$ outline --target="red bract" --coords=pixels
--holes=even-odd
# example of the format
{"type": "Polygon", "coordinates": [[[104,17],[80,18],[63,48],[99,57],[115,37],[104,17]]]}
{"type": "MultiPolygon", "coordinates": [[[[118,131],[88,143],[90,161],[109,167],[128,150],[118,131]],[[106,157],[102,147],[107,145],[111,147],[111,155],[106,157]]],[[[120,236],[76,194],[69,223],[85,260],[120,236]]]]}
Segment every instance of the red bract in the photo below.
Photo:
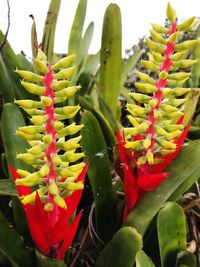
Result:
{"type": "MultiPolygon", "coordinates": [[[[36,197],[34,204],[27,204],[22,206],[24,210],[26,215],[27,221],[32,238],[39,249],[46,255],[55,258],[59,260],[63,260],[65,253],[68,249],[70,245],[73,240],[82,215],[82,210],[76,217],[71,224],[72,217],[76,210],[82,194],[82,190],[78,190],[73,192],[71,196],[67,197],[64,199],[68,209],[63,209],[56,205],[56,215],[54,210],[48,212],[44,210],[43,205],[37,192],[36,197]]],[[[19,197],[28,195],[33,192],[31,190],[28,186],[17,186],[19,197]]],[[[85,177],[86,173],[87,163],[77,180],[77,182],[81,181],[84,182],[85,177]]],[[[18,179],[19,177],[14,168],[10,164],[10,169],[14,180],[18,179]]]]}

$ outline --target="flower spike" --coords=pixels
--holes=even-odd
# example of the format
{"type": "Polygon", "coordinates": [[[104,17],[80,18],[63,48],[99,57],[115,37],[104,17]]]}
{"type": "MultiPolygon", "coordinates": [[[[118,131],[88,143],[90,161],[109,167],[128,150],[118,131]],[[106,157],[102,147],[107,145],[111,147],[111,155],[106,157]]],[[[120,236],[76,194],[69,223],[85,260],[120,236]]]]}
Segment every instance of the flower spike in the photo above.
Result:
{"type": "Polygon", "coordinates": [[[185,101],[185,94],[192,89],[180,87],[188,80],[192,73],[182,70],[191,66],[197,62],[196,60],[184,59],[188,52],[197,42],[196,40],[185,41],[181,43],[177,43],[182,31],[190,30],[192,25],[195,25],[195,16],[178,25],[178,20],[175,12],[169,3],[167,7],[167,17],[171,26],[167,28],[156,24],[152,24],[153,30],[150,31],[152,40],[148,39],[146,41],[151,52],[149,54],[149,61],[143,60],[141,62],[147,70],[153,71],[157,73],[157,80],[152,79],[149,75],[138,72],[136,72],[141,82],[134,83],[139,92],[130,93],[130,97],[141,104],[127,104],[127,109],[129,113],[128,118],[132,126],[123,130],[124,139],[118,132],[118,143],[125,143],[122,150],[122,144],[119,144],[120,156],[123,166],[122,165],[126,179],[134,179],[135,186],[132,186],[132,194],[134,194],[137,201],[133,200],[133,196],[130,197],[130,188],[126,200],[126,211],[130,212],[130,207],[133,208],[139,200],[138,195],[143,196],[141,192],[153,190],[165,179],[169,176],[169,173],[161,173],[176,155],[180,152],[181,146],[187,133],[189,126],[184,130],[182,119],[184,115],[181,108],[185,101]],[[134,175],[130,175],[131,161],[137,166],[134,175]],[[129,174],[127,176],[127,170],[123,167],[124,165],[128,166],[129,174]],[[182,98],[176,98],[177,96],[182,98]]]}
{"type": "Polygon", "coordinates": [[[80,144],[81,136],[77,134],[84,125],[77,125],[73,122],[67,127],[64,126],[63,120],[68,119],[73,119],[80,109],[80,106],[56,106],[56,104],[64,101],[75,94],[81,88],[78,86],[69,87],[69,83],[68,79],[74,71],[74,67],[70,67],[76,55],[71,55],[62,59],[52,66],[49,65],[45,54],[39,48],[37,56],[34,60],[35,67],[39,74],[34,73],[22,70],[15,70],[22,79],[21,83],[27,91],[38,96],[39,101],[25,100],[15,100],[15,103],[19,105],[23,110],[27,112],[33,125],[21,127],[16,131],[16,134],[27,140],[30,146],[26,153],[18,154],[16,157],[31,165],[35,168],[35,172],[30,173],[25,170],[20,169],[16,171],[11,167],[20,198],[24,208],[32,237],[36,244],[42,252],[51,257],[52,248],[54,251],[54,257],[58,259],[63,259],[65,253],[73,239],[82,213],[79,213],[72,224],[70,224],[71,217],[76,210],[84,185],[84,179],[86,172],[86,166],[84,162],[76,163],[84,157],[84,153],[75,150],[80,150],[80,144]],[[65,220],[65,231],[58,228],[62,220],[65,220]],[[64,136],[68,136],[67,142],[64,136]],[[78,195],[77,200],[73,197],[78,195]],[[76,203],[69,203],[74,200],[76,203]]]}

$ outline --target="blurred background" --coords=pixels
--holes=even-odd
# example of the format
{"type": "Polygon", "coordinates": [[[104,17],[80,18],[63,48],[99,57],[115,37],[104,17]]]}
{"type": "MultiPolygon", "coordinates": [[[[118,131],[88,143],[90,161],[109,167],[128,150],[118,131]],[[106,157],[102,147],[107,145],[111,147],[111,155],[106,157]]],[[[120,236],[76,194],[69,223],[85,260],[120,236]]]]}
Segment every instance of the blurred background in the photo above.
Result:
{"type": "MultiPolygon", "coordinates": [[[[138,39],[148,34],[151,22],[160,23],[160,24],[164,23],[166,7],[168,0],[142,0],[138,1],[124,0],[114,0],[116,1],[104,0],[98,1],[92,0],[88,0],[85,28],[91,21],[94,21],[94,33],[89,52],[92,53],[96,53],[100,48],[101,33],[104,13],[107,6],[112,2],[118,4],[121,10],[122,18],[122,49],[124,55],[125,53],[125,49],[128,49],[138,42],[138,39]]],[[[19,0],[21,1],[10,0],[10,21],[11,23],[8,38],[9,42],[17,54],[22,51],[29,57],[31,57],[31,45],[30,36],[32,20],[29,16],[30,14],[34,15],[36,23],[39,40],[41,40],[44,22],[50,1],[48,0],[19,0]]],[[[74,15],[79,1],[77,0],[62,0],[57,26],[55,41],[55,52],[60,53],[67,53],[67,44],[74,15]]],[[[198,16],[200,13],[200,6],[197,4],[198,0],[172,0],[171,2],[172,6],[176,9],[180,20],[194,15],[198,16]]],[[[0,7],[0,29],[5,33],[7,26],[7,0],[1,0],[0,7]]]]}

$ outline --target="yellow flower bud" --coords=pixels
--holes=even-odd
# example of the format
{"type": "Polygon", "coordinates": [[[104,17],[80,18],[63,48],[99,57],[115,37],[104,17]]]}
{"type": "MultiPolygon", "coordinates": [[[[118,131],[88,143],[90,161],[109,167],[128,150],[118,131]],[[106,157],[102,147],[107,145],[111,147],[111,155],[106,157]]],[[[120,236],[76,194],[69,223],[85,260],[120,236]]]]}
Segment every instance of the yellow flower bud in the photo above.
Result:
{"type": "Polygon", "coordinates": [[[42,61],[36,58],[35,60],[34,58],[34,65],[37,71],[43,74],[46,74],[48,72],[48,68],[46,64],[47,63],[45,63],[42,61]]]}
{"type": "Polygon", "coordinates": [[[36,173],[33,173],[24,178],[18,179],[15,181],[15,183],[18,187],[19,185],[26,186],[34,186],[39,184],[43,182],[43,180],[40,175],[39,172],[34,172],[36,173]]]}
{"type": "Polygon", "coordinates": [[[149,101],[149,105],[153,108],[157,106],[158,102],[158,100],[154,98],[149,101]]]}
{"type": "Polygon", "coordinates": [[[176,44],[176,48],[175,46],[176,51],[179,51],[177,52],[192,48],[194,45],[198,43],[198,40],[187,40],[189,41],[185,41],[179,44],[176,44]]]}
{"type": "Polygon", "coordinates": [[[158,62],[159,62],[159,63],[164,61],[164,57],[160,54],[155,52],[152,52],[153,59],[158,62]]]}
{"type": "Polygon", "coordinates": [[[53,90],[58,91],[63,89],[67,87],[68,87],[69,83],[69,81],[67,80],[60,80],[62,81],[53,80],[52,85],[53,86],[51,86],[53,90]]]}
{"type": "Polygon", "coordinates": [[[82,163],[75,164],[68,167],[69,170],[73,172],[82,171],[82,170],[85,165],[85,163],[84,162],[80,162],[82,163]]]}
{"type": "Polygon", "coordinates": [[[29,164],[32,163],[33,163],[34,159],[35,161],[35,156],[29,153],[20,153],[22,154],[17,154],[16,158],[21,160],[29,164]]]}
{"type": "Polygon", "coordinates": [[[73,150],[72,151],[68,151],[64,153],[61,157],[65,160],[69,162],[74,162],[84,157],[86,155],[82,152],[83,153],[74,153],[73,150]]]}
{"type": "Polygon", "coordinates": [[[127,104],[127,110],[131,113],[136,115],[137,116],[141,116],[148,112],[148,110],[142,107],[132,104],[127,104]]]}
{"type": "Polygon", "coordinates": [[[137,161],[138,166],[139,165],[142,165],[146,163],[146,158],[144,157],[139,157],[137,161]]]}
{"type": "Polygon", "coordinates": [[[175,150],[176,148],[176,144],[169,141],[163,140],[156,139],[158,140],[155,140],[159,143],[157,144],[160,144],[162,147],[175,150]]]}
{"type": "Polygon", "coordinates": [[[75,67],[69,67],[71,68],[67,68],[59,71],[58,73],[54,74],[54,78],[59,80],[62,79],[68,79],[73,73],[75,69],[75,67]]]}
{"type": "Polygon", "coordinates": [[[154,85],[155,84],[155,80],[148,75],[144,73],[137,71],[136,72],[137,76],[141,79],[140,80],[146,83],[153,84],[154,85]]]}
{"type": "Polygon", "coordinates": [[[50,106],[52,104],[52,100],[51,97],[43,96],[41,97],[41,101],[43,105],[43,106],[47,107],[45,106],[50,106]]]}
{"type": "Polygon", "coordinates": [[[27,134],[21,131],[17,130],[16,131],[16,135],[17,135],[28,141],[29,140],[34,140],[32,139],[37,140],[41,140],[42,136],[41,134],[37,134],[33,135],[27,134]]]}
{"type": "Polygon", "coordinates": [[[173,32],[175,33],[171,34],[168,41],[171,43],[176,43],[176,42],[180,36],[180,33],[178,32],[173,32]]]}
{"type": "Polygon", "coordinates": [[[157,90],[156,86],[146,83],[136,83],[134,84],[137,89],[143,93],[147,93],[147,94],[156,92],[157,90]]]}
{"type": "Polygon", "coordinates": [[[138,126],[139,133],[142,133],[146,131],[149,126],[149,123],[146,121],[142,123],[138,126]]]}
{"type": "Polygon", "coordinates": [[[66,106],[62,108],[63,113],[67,115],[68,115],[69,118],[71,118],[75,116],[80,109],[80,106],[66,106]]]}
{"type": "Polygon", "coordinates": [[[49,212],[53,210],[54,209],[54,205],[51,203],[46,203],[44,206],[44,210],[47,212],[49,212]]]}
{"type": "Polygon", "coordinates": [[[58,172],[60,176],[63,177],[69,178],[70,177],[74,175],[74,172],[71,171],[67,168],[60,168],[56,170],[57,172],[57,174],[58,172]]]}
{"type": "Polygon", "coordinates": [[[154,117],[157,119],[161,119],[163,117],[163,113],[159,110],[154,110],[154,117]]]}
{"type": "Polygon", "coordinates": [[[127,148],[136,149],[141,148],[141,144],[142,144],[141,140],[136,140],[138,141],[131,141],[126,143],[125,146],[127,148]]]}
{"type": "Polygon", "coordinates": [[[177,130],[175,131],[174,131],[169,134],[169,138],[172,139],[173,139],[181,135],[182,131],[177,130]]]}
{"type": "Polygon", "coordinates": [[[56,204],[60,207],[64,209],[68,208],[67,207],[67,206],[64,199],[59,195],[55,195],[57,196],[54,196],[54,200],[55,204],[56,204]]]}
{"type": "Polygon", "coordinates": [[[185,58],[185,57],[187,53],[188,52],[184,51],[182,52],[178,52],[170,56],[170,59],[173,61],[181,60],[181,59],[185,58]]]}
{"type": "Polygon", "coordinates": [[[21,202],[23,203],[21,204],[27,205],[25,204],[29,204],[34,202],[36,197],[36,191],[34,191],[34,192],[24,197],[21,202]]]}
{"type": "Polygon", "coordinates": [[[52,66],[52,69],[55,71],[59,70],[59,69],[68,67],[74,60],[76,56],[77,55],[73,54],[72,55],[65,57],[60,60],[55,64],[52,66]]]}
{"type": "Polygon", "coordinates": [[[162,34],[167,34],[169,31],[169,29],[162,26],[163,25],[154,24],[156,23],[151,23],[152,26],[155,31],[162,34]]]}
{"type": "Polygon", "coordinates": [[[150,32],[152,39],[156,42],[160,43],[164,45],[166,45],[166,41],[167,42],[165,38],[163,37],[162,36],[162,35],[153,30],[150,30],[150,32]]]}
{"type": "Polygon", "coordinates": [[[146,39],[147,46],[148,46],[151,51],[161,53],[159,54],[163,54],[164,50],[164,46],[154,42],[149,39],[146,39]]]}
{"type": "Polygon", "coordinates": [[[51,182],[49,186],[48,185],[48,189],[50,193],[50,194],[55,195],[57,195],[59,191],[58,190],[57,184],[56,186],[55,182],[51,182]]]}
{"type": "Polygon", "coordinates": [[[194,21],[196,17],[194,16],[192,17],[191,17],[186,20],[179,25],[177,27],[179,31],[186,31],[190,29],[190,27],[194,21]]]}
{"type": "Polygon", "coordinates": [[[48,145],[52,142],[53,138],[52,140],[52,135],[48,134],[46,135],[44,135],[42,141],[43,139],[44,144],[48,145]]]}
{"type": "Polygon", "coordinates": [[[55,97],[54,100],[55,104],[56,104],[66,101],[67,97],[55,97]]]}
{"type": "Polygon", "coordinates": [[[161,88],[161,92],[163,93],[164,97],[168,97],[172,95],[174,91],[174,89],[168,88],[161,88]]]}
{"type": "Polygon", "coordinates": [[[138,93],[129,93],[130,96],[135,100],[142,103],[148,103],[151,99],[151,97],[150,96],[138,93]]]}
{"type": "Polygon", "coordinates": [[[47,62],[47,58],[44,52],[39,48],[38,51],[36,59],[40,60],[41,61],[46,64],[47,62]]]}
{"type": "Polygon", "coordinates": [[[174,96],[180,96],[187,93],[191,91],[191,88],[176,88],[172,90],[174,91],[172,92],[176,95],[174,96]]]}
{"type": "Polygon", "coordinates": [[[49,173],[50,169],[48,164],[43,165],[40,169],[39,172],[41,176],[42,177],[47,176],[49,173]]]}
{"type": "Polygon", "coordinates": [[[194,64],[198,62],[198,60],[182,60],[178,61],[174,61],[173,63],[173,67],[178,68],[186,68],[190,67],[194,64]]]}
{"type": "Polygon", "coordinates": [[[42,86],[37,85],[33,83],[29,83],[27,82],[21,81],[22,86],[29,92],[33,94],[38,95],[40,96],[44,94],[45,90],[46,89],[42,86]]]}
{"type": "Polygon", "coordinates": [[[139,126],[139,124],[135,118],[133,116],[129,115],[127,116],[131,124],[135,127],[139,126]]]}
{"type": "Polygon", "coordinates": [[[177,73],[173,73],[168,75],[169,80],[170,79],[177,80],[182,80],[191,76],[192,75],[191,72],[186,73],[188,72],[179,72],[177,73]]]}
{"type": "Polygon", "coordinates": [[[27,114],[32,116],[33,115],[44,115],[44,111],[43,110],[35,109],[37,108],[31,109],[27,109],[23,108],[23,109],[27,114]]]}
{"type": "Polygon", "coordinates": [[[75,149],[81,146],[78,144],[80,141],[82,137],[83,136],[79,136],[74,138],[67,140],[69,141],[63,142],[57,142],[57,146],[60,148],[65,150],[66,151],[74,150],[75,149]]]}
{"type": "Polygon", "coordinates": [[[41,102],[30,100],[15,100],[14,103],[22,107],[23,108],[29,109],[36,108],[41,108],[42,106],[41,102]]]}
{"type": "Polygon", "coordinates": [[[21,177],[25,177],[31,174],[29,172],[22,169],[17,169],[17,171],[16,171],[19,176],[21,177]]]}
{"type": "Polygon", "coordinates": [[[146,69],[153,71],[159,71],[160,67],[160,66],[152,62],[144,60],[141,60],[141,62],[146,69]]]}
{"type": "Polygon", "coordinates": [[[140,131],[136,128],[130,127],[125,128],[123,129],[125,136],[129,135],[134,136],[138,134],[139,132],[140,131]]]}
{"type": "Polygon", "coordinates": [[[165,156],[174,152],[174,150],[170,149],[166,150],[168,149],[163,149],[159,151],[161,155],[165,156]]]}
{"type": "Polygon", "coordinates": [[[167,17],[171,23],[174,23],[176,19],[176,14],[175,10],[173,10],[171,5],[172,4],[168,3],[167,10],[167,17]]]}
{"type": "Polygon", "coordinates": [[[163,79],[163,80],[168,78],[168,73],[167,72],[163,70],[163,72],[162,70],[159,74],[159,79],[163,79]]]}
{"type": "Polygon", "coordinates": [[[66,183],[66,189],[70,191],[81,190],[85,187],[84,186],[83,182],[78,182],[76,183],[72,182],[68,182],[70,183],[66,183]]]}
{"type": "Polygon", "coordinates": [[[73,87],[68,87],[63,89],[56,92],[55,91],[55,96],[58,97],[67,97],[67,98],[74,95],[80,88],[80,86],[71,86],[73,87]]]}
{"type": "Polygon", "coordinates": [[[148,149],[150,147],[151,143],[151,136],[149,133],[143,142],[143,147],[144,149],[148,149]]]}
{"type": "Polygon", "coordinates": [[[33,134],[37,133],[42,132],[46,129],[45,128],[44,126],[40,126],[31,125],[27,126],[19,127],[19,130],[24,132],[25,133],[29,134],[33,134]]]}
{"type": "Polygon", "coordinates": [[[59,131],[64,128],[64,124],[61,122],[56,120],[57,121],[55,121],[52,123],[52,127],[57,131],[59,131]]]}
{"type": "Polygon", "coordinates": [[[176,112],[177,110],[177,108],[173,106],[165,104],[161,104],[160,107],[161,109],[167,113],[176,112]]]}
{"type": "Polygon", "coordinates": [[[37,155],[41,153],[45,150],[45,145],[41,143],[42,144],[39,144],[35,146],[31,147],[33,148],[28,149],[28,153],[30,153],[34,155],[37,155]]]}
{"type": "Polygon", "coordinates": [[[153,154],[149,149],[146,154],[146,157],[147,161],[150,165],[154,164],[154,158],[153,154]]]}
{"type": "Polygon", "coordinates": [[[169,125],[165,127],[168,131],[172,132],[178,130],[182,130],[183,129],[183,125],[181,124],[177,124],[173,125],[169,125]]]}
{"type": "Polygon", "coordinates": [[[43,83],[43,77],[36,74],[32,72],[28,71],[20,70],[16,70],[15,72],[24,79],[29,82],[34,82],[32,83],[36,82],[39,83],[43,83]]]}
{"type": "Polygon", "coordinates": [[[168,135],[167,131],[166,131],[161,127],[157,125],[154,125],[154,127],[157,133],[158,134],[162,136],[167,136],[168,135]]]}
{"type": "Polygon", "coordinates": [[[56,154],[51,154],[51,156],[52,162],[54,166],[58,166],[61,165],[62,161],[61,157],[56,154]]]}
{"type": "Polygon", "coordinates": [[[72,135],[76,133],[81,130],[84,126],[85,125],[80,124],[82,125],[77,125],[74,123],[73,123],[68,126],[62,129],[59,133],[59,138],[60,138],[67,135],[72,135]]]}
{"type": "Polygon", "coordinates": [[[30,119],[32,123],[39,126],[43,124],[47,121],[48,117],[47,115],[37,115],[35,116],[34,116],[30,119]]]}
{"type": "Polygon", "coordinates": [[[170,118],[179,120],[177,119],[181,118],[180,117],[184,115],[181,111],[174,111],[176,112],[172,112],[166,115],[170,118]]]}

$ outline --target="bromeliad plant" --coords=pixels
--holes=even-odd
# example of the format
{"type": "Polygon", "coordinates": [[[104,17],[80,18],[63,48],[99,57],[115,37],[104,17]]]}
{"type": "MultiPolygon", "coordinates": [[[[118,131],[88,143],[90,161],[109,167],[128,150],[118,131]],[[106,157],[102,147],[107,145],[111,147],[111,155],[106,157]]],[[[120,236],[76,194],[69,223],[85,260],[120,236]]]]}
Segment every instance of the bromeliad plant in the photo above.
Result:
{"type": "Polygon", "coordinates": [[[68,79],[74,71],[74,67],[69,67],[76,56],[71,55],[62,59],[51,67],[48,63],[45,55],[40,49],[34,63],[36,69],[41,75],[22,70],[16,70],[17,74],[24,79],[20,82],[27,91],[40,97],[38,101],[28,100],[16,100],[15,103],[19,105],[31,118],[32,125],[21,127],[17,130],[16,134],[26,140],[27,140],[30,146],[26,153],[18,154],[17,158],[34,167],[35,171],[30,173],[23,169],[18,169],[15,171],[11,165],[11,169],[27,219],[31,235],[37,246],[44,254],[57,259],[64,259],[65,253],[73,239],[81,217],[81,211],[73,220],[72,218],[79,202],[84,184],[84,179],[86,171],[86,166],[84,162],[76,162],[83,158],[84,153],[75,151],[80,148],[81,135],[76,135],[84,125],[77,125],[73,122],[65,128],[62,120],[71,119],[77,114],[80,108],[79,106],[55,106],[65,101],[76,93],[80,86],[69,86],[68,79]]]}
{"type": "Polygon", "coordinates": [[[177,156],[186,137],[189,127],[189,123],[185,128],[183,123],[184,115],[182,107],[185,101],[185,94],[192,89],[181,87],[191,75],[191,73],[183,71],[197,62],[196,60],[185,59],[190,48],[194,46],[197,42],[196,40],[189,40],[178,44],[178,40],[182,33],[195,27],[198,22],[193,16],[178,25],[176,14],[169,3],[167,9],[167,17],[171,26],[168,28],[152,23],[151,38],[146,40],[148,46],[151,52],[149,54],[149,61],[142,60],[141,62],[147,70],[157,72],[157,81],[148,75],[141,72],[136,73],[142,82],[134,83],[139,92],[130,93],[130,96],[139,104],[127,104],[128,116],[131,126],[123,129],[123,134],[118,133],[118,142],[120,157],[124,174],[124,183],[126,202],[126,207],[124,215],[124,220],[146,191],[150,191],[155,189],[171,174],[164,171],[171,161],[177,156]]]}

